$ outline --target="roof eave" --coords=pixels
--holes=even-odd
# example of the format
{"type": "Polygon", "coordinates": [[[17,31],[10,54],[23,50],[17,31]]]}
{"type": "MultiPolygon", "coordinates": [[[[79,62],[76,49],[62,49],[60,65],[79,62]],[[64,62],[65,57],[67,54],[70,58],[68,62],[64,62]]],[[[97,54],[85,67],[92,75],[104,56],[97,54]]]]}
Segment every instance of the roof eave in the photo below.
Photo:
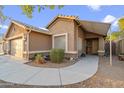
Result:
{"type": "Polygon", "coordinates": [[[46,26],[47,30],[49,27],[58,17],[57,16],[46,26]]]}
{"type": "MultiPolygon", "coordinates": [[[[102,23],[100,24],[105,24],[109,26],[109,29],[108,30],[110,29],[111,25],[111,23],[105,23],[93,21],[90,22],[102,23]]],[[[79,20],[75,19],[74,21],[80,26],[82,27],[80,21],[84,21],[82,20],[79,20]]],[[[106,34],[102,34],[96,33],[94,34],[100,35],[106,37],[108,32],[107,30],[107,33],[106,34]]],[[[92,33],[94,32],[88,31],[86,31],[92,33]]],[[[88,22],[89,22],[91,21],[86,21],[88,22]]],[[[85,21],[87,20],[83,20],[85,21]]]]}
{"type": "Polygon", "coordinates": [[[58,18],[62,18],[68,20],[66,19],[75,20],[75,18],[64,17],[60,16],[56,16],[46,27],[47,29],[51,26],[49,25],[53,25],[51,24],[56,21],[58,18]]]}
{"type": "Polygon", "coordinates": [[[11,26],[13,25],[11,24],[15,24],[27,30],[35,31],[36,32],[48,35],[53,35],[51,33],[41,32],[35,29],[32,29],[28,27],[18,23],[15,21],[11,21],[11,22],[8,29],[7,30],[6,34],[4,36],[5,39],[9,31],[11,26]]]}
{"type": "Polygon", "coordinates": [[[12,21],[11,22],[8,28],[6,33],[5,33],[4,37],[5,39],[9,31],[11,26],[12,26],[13,23],[18,25],[24,28],[25,30],[26,28],[26,27],[22,25],[17,23],[18,22],[12,21]]]}

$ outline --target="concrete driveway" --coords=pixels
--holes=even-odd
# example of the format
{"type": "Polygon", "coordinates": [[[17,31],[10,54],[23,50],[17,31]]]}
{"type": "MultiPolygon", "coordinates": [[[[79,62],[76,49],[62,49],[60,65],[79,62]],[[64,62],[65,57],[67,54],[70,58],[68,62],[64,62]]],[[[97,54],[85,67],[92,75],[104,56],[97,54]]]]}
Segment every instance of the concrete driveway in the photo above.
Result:
{"type": "Polygon", "coordinates": [[[93,55],[91,56],[87,56],[81,59],[76,63],[74,65],[58,69],[59,68],[42,68],[34,67],[24,64],[24,60],[19,60],[13,59],[8,56],[0,56],[0,80],[3,80],[9,82],[28,85],[33,85],[50,86],[58,86],[70,84],[77,83],[90,78],[91,77],[96,73],[98,66],[98,56],[93,56],[93,55]]]}

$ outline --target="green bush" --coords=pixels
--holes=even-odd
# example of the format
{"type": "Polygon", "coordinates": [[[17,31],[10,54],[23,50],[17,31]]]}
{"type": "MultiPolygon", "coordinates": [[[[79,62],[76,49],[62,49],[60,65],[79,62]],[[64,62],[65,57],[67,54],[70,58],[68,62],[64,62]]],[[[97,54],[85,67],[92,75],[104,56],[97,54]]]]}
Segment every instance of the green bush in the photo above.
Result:
{"type": "Polygon", "coordinates": [[[63,61],[64,57],[64,49],[52,49],[50,53],[50,58],[52,62],[57,63],[61,63],[63,61]]]}

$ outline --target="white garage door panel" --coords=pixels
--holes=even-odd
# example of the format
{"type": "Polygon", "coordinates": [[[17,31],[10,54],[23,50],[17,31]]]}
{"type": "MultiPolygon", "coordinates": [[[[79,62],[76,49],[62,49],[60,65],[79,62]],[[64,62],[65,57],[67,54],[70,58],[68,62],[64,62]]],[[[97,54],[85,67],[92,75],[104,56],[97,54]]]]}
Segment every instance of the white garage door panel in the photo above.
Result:
{"type": "Polygon", "coordinates": [[[20,39],[16,39],[11,41],[11,55],[21,58],[22,58],[23,44],[21,37],[20,39]]]}
{"type": "Polygon", "coordinates": [[[4,52],[3,51],[2,44],[0,44],[0,53],[4,52]]]}

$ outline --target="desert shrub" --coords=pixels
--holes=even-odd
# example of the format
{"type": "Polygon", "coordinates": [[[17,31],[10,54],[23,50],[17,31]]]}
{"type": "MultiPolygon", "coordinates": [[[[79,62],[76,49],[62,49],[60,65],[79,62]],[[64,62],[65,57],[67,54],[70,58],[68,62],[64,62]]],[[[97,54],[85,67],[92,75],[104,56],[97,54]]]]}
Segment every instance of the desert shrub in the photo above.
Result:
{"type": "Polygon", "coordinates": [[[35,62],[40,63],[44,63],[44,61],[43,54],[39,53],[35,55],[35,62]]]}
{"type": "Polygon", "coordinates": [[[64,57],[64,49],[52,49],[50,53],[50,58],[52,62],[57,63],[61,63],[63,61],[64,57]]]}
{"type": "Polygon", "coordinates": [[[44,56],[42,54],[38,53],[36,54],[35,55],[35,60],[39,60],[44,56]]]}

